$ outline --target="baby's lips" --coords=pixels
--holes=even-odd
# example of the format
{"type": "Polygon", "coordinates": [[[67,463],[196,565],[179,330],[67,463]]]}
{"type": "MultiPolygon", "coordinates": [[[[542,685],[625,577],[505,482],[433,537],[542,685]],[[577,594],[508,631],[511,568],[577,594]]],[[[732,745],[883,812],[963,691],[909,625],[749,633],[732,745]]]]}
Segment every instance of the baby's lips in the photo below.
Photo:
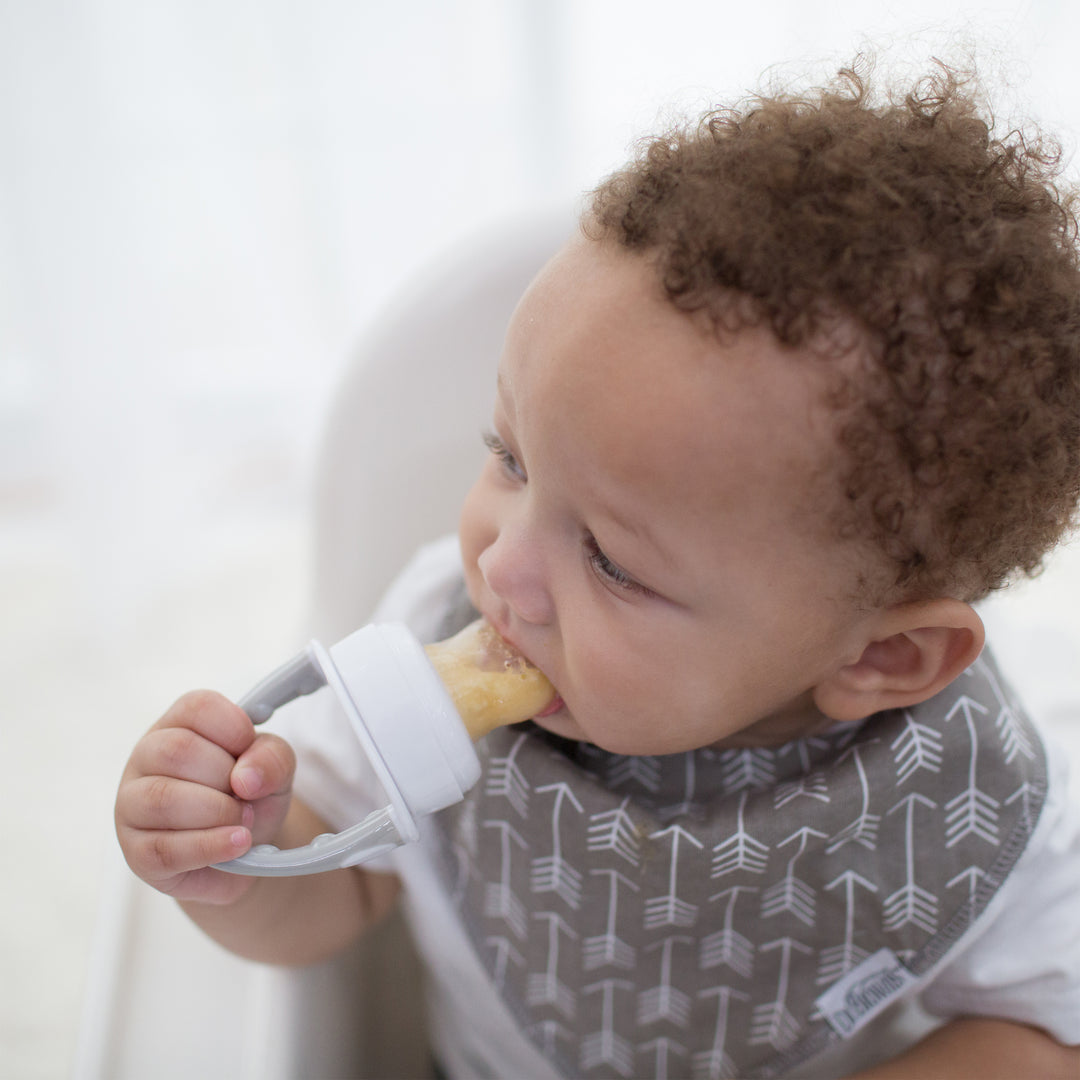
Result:
{"type": "Polygon", "coordinates": [[[535,714],[535,719],[542,719],[551,715],[559,711],[565,707],[565,703],[557,691],[551,702],[543,709],[535,714]]]}

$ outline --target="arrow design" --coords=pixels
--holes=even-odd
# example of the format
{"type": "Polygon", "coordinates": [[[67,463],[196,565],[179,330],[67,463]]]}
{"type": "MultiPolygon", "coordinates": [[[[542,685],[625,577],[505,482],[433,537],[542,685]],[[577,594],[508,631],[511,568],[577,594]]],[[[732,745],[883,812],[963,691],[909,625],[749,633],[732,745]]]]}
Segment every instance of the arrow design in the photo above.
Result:
{"type": "Polygon", "coordinates": [[[684,766],[684,797],[679,803],[663,807],[658,810],[657,815],[663,822],[675,817],[684,816],[694,808],[694,799],[696,784],[696,754],[693,750],[683,754],[684,766]]]}
{"type": "Polygon", "coordinates": [[[794,867],[799,857],[805,852],[808,841],[812,837],[824,839],[827,835],[809,827],[803,827],[779,843],[777,847],[783,847],[795,840],[799,841],[798,849],[788,862],[784,877],[763,891],[761,913],[764,919],[785,911],[789,912],[806,925],[813,926],[815,921],[816,901],[816,890],[794,875],[794,867]]]}
{"type": "Polygon", "coordinates": [[[568,863],[562,855],[559,820],[564,801],[568,801],[580,814],[584,812],[581,804],[565,782],[559,782],[535,789],[538,795],[552,791],[556,792],[552,815],[552,855],[535,858],[532,862],[531,891],[536,894],[554,892],[570,907],[575,910],[580,906],[582,874],[568,863]]]}
{"type": "Polygon", "coordinates": [[[1005,763],[1010,765],[1018,754],[1029,760],[1034,760],[1036,751],[1028,732],[991,666],[981,655],[973,665],[988,682],[999,709],[995,722],[1005,753],[1005,763]]]}
{"type": "Polygon", "coordinates": [[[723,928],[706,936],[701,943],[699,965],[704,970],[719,966],[725,966],[746,978],[751,977],[753,964],[753,945],[747,938],[733,929],[734,910],[739,892],[756,893],[758,889],[739,886],[735,886],[710,897],[711,901],[728,898],[724,913],[723,928]]]}
{"type": "Polygon", "coordinates": [[[602,993],[602,1009],[601,1028],[585,1037],[581,1044],[580,1065],[583,1070],[591,1070],[600,1065],[608,1065],[622,1076],[629,1077],[633,1070],[634,1051],[630,1043],[614,1031],[614,995],[617,990],[634,990],[634,984],[628,980],[606,979],[583,988],[583,994],[602,993]]]}
{"type": "Polygon", "coordinates": [[[583,963],[585,971],[591,971],[606,964],[629,969],[633,969],[636,958],[636,949],[616,936],[618,886],[620,882],[635,892],[639,892],[639,886],[613,869],[592,869],[591,875],[609,875],[609,896],[606,929],[604,934],[587,938],[584,943],[583,954],[583,963]]]}
{"type": "Polygon", "coordinates": [[[495,955],[493,969],[493,975],[496,987],[501,992],[504,988],[507,969],[510,962],[519,968],[524,965],[525,960],[512,944],[509,939],[503,936],[492,936],[485,939],[485,943],[493,949],[495,955]]]}
{"type": "Polygon", "coordinates": [[[931,934],[936,928],[938,904],[936,896],[917,885],[915,878],[914,853],[914,811],[917,803],[934,810],[936,803],[918,793],[911,793],[887,811],[889,815],[902,808],[906,811],[905,830],[905,884],[885,899],[883,910],[883,924],[885,929],[890,932],[910,923],[931,934]]]}
{"type": "Polygon", "coordinates": [[[818,736],[809,736],[794,740],[776,748],[775,752],[778,757],[785,757],[793,753],[797,756],[799,767],[799,772],[804,775],[809,773],[813,765],[811,749],[820,751],[829,749],[829,741],[818,736]]]}
{"type": "Polygon", "coordinates": [[[653,929],[666,925],[689,927],[696,921],[698,909],[696,905],[680,899],[677,895],[677,881],[679,846],[680,840],[684,839],[700,850],[704,845],[679,825],[672,825],[664,829],[653,833],[650,838],[655,839],[670,835],[672,839],[672,845],[669,874],[669,889],[667,894],[650,899],[645,903],[644,924],[646,929],[653,929]]]}
{"type": "Polygon", "coordinates": [[[916,721],[910,712],[905,711],[904,716],[905,725],[903,730],[891,744],[897,769],[898,783],[902,784],[921,768],[935,774],[940,773],[943,749],[943,744],[940,733],[933,728],[916,721]]]}
{"type": "Polygon", "coordinates": [[[573,930],[556,912],[540,912],[532,914],[534,919],[548,921],[548,955],[545,971],[528,975],[526,1000],[531,1007],[551,1005],[569,1019],[573,1017],[576,996],[558,977],[559,945],[560,930],[570,938],[576,940],[578,936],[573,930]]]}
{"type": "Polygon", "coordinates": [[[751,837],[746,830],[744,816],[748,793],[744,791],[740,798],[737,813],[736,831],[729,839],[713,848],[711,878],[717,878],[736,871],[742,871],[755,874],[765,873],[768,847],[751,837]]]}
{"type": "Polygon", "coordinates": [[[686,993],[674,987],[671,982],[671,959],[675,944],[693,944],[693,939],[686,936],[674,936],[652,944],[645,949],[646,953],[661,949],[661,967],[659,984],[639,994],[637,1014],[637,1023],[644,1025],[667,1019],[681,1028],[686,1028],[690,1013],[690,998],[686,993]]]}
{"type": "Polygon", "coordinates": [[[771,750],[765,749],[746,748],[725,750],[721,754],[721,779],[726,794],[732,794],[744,790],[760,790],[771,786],[775,783],[776,770],[774,754],[771,750]]]}
{"type": "Polygon", "coordinates": [[[636,868],[640,862],[640,834],[626,810],[629,800],[628,795],[616,809],[591,815],[588,831],[587,847],[589,852],[613,851],[636,868]]]}
{"type": "Polygon", "coordinates": [[[798,779],[778,784],[774,796],[774,808],[780,809],[798,797],[806,797],[826,804],[830,802],[825,775],[819,770],[812,772],[813,762],[810,749],[829,749],[829,742],[815,735],[790,742],[776,750],[776,756],[783,757],[795,752],[799,765],[798,779]]]}
{"type": "Polygon", "coordinates": [[[485,794],[491,797],[505,797],[521,817],[525,817],[528,809],[529,785],[516,761],[518,753],[528,736],[524,732],[515,740],[507,756],[492,758],[486,772],[485,794]]]}
{"type": "Polygon", "coordinates": [[[558,1041],[569,1042],[573,1037],[573,1032],[555,1019],[545,1019],[531,1026],[528,1031],[537,1035],[536,1040],[545,1058],[552,1060],[558,1053],[558,1041]]]}
{"type": "Polygon", "coordinates": [[[976,911],[976,896],[980,882],[985,878],[986,874],[980,867],[970,866],[957,874],[946,884],[946,888],[950,889],[962,883],[966,883],[968,888],[968,895],[965,905],[968,915],[969,926],[974,919],[976,911]]]}
{"type": "Polygon", "coordinates": [[[607,784],[611,787],[616,787],[630,783],[636,783],[651,794],[655,794],[659,790],[661,771],[661,766],[658,757],[646,755],[639,756],[613,755],[606,773],[607,784]]]}
{"type": "Polygon", "coordinates": [[[643,1052],[656,1051],[655,1064],[649,1075],[654,1077],[658,1080],[667,1080],[669,1062],[671,1055],[685,1056],[686,1050],[680,1043],[666,1036],[661,1036],[639,1045],[639,1050],[643,1052]]]}
{"type": "Polygon", "coordinates": [[[1034,829],[1035,821],[1037,815],[1033,805],[1033,798],[1037,793],[1030,783],[1026,781],[1004,801],[1007,806],[1019,801],[1021,805],[1021,812],[1028,834],[1034,829]]]}
{"type": "Polygon", "coordinates": [[[751,1028],[749,1041],[751,1045],[770,1045],[776,1050],[783,1050],[793,1042],[801,1027],[787,1007],[790,978],[791,959],[794,952],[810,954],[813,950],[792,939],[785,937],[760,946],[762,954],[779,949],[781,953],[776,997],[770,1002],[755,1006],[752,1011],[751,1028]]]}
{"type": "MultiPolygon", "coordinates": [[[[832,854],[850,842],[855,842],[871,851],[876,848],[878,827],[881,819],[879,815],[869,813],[870,791],[867,774],[860,755],[861,746],[857,745],[847,750],[837,760],[838,765],[850,756],[854,760],[861,791],[861,807],[859,815],[850,823],[835,834],[826,847],[826,854],[832,854]]],[[[867,743],[878,742],[876,740],[867,740],[867,743]]]]}
{"type": "Polygon", "coordinates": [[[798,780],[786,782],[778,785],[774,795],[774,808],[779,810],[798,797],[806,797],[826,804],[830,802],[825,776],[820,772],[816,772],[802,776],[798,780]]]}
{"type": "Polygon", "coordinates": [[[831,891],[840,885],[844,887],[845,907],[844,938],[840,945],[827,948],[821,952],[816,984],[820,986],[833,983],[868,957],[868,952],[854,944],[854,924],[855,886],[859,885],[871,892],[878,892],[875,885],[852,870],[846,870],[825,887],[826,891],[831,891]]]}
{"type": "Polygon", "coordinates": [[[730,1003],[733,999],[745,1002],[749,999],[747,995],[733,990],[726,986],[719,986],[699,992],[699,998],[717,997],[717,1016],[711,1049],[695,1054],[692,1059],[692,1066],[695,1080],[718,1080],[735,1076],[737,1072],[734,1062],[725,1050],[727,1038],[730,1003]]]}
{"type": "Polygon", "coordinates": [[[519,940],[524,940],[527,933],[527,921],[523,904],[513,892],[510,885],[511,877],[512,841],[521,849],[527,849],[527,843],[508,822],[502,820],[484,821],[485,828],[494,828],[500,831],[500,881],[486,883],[484,893],[484,916],[503,919],[519,940]]]}
{"type": "Polygon", "coordinates": [[[975,711],[984,715],[989,710],[965,695],[961,695],[945,717],[949,721],[959,712],[963,713],[969,734],[970,748],[967,786],[961,793],[946,803],[946,847],[950,848],[972,833],[995,847],[998,843],[998,811],[1001,803],[978,788],[977,782],[978,738],[974,716],[975,711]]]}

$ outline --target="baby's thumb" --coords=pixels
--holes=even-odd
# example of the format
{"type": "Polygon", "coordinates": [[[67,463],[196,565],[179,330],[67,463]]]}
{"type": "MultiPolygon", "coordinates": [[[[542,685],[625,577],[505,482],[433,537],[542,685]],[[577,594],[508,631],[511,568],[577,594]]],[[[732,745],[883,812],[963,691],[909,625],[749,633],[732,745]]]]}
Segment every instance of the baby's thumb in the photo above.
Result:
{"type": "Polygon", "coordinates": [[[251,744],[237,760],[230,774],[231,787],[236,796],[246,801],[253,802],[272,796],[286,795],[291,791],[296,762],[295,755],[289,744],[279,737],[269,733],[259,733],[251,744]]]}

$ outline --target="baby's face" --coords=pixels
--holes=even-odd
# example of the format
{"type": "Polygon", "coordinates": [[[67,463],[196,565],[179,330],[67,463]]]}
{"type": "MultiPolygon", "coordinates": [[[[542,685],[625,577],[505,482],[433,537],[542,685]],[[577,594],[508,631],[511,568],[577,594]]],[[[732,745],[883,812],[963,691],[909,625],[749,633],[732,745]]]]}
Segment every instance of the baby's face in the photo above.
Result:
{"type": "Polygon", "coordinates": [[[820,405],[820,360],[781,348],[765,331],[746,330],[721,343],[702,319],[677,311],[664,296],[648,261],[606,245],[581,239],[564,250],[535,281],[514,315],[500,369],[489,459],[462,510],[460,533],[468,591],[479,611],[551,679],[562,699],[561,707],[538,721],[551,731],[622,753],[668,753],[717,744],[727,746],[777,743],[825,725],[809,694],[818,681],[859,656],[859,613],[853,603],[853,556],[829,531],[831,437],[828,412],[820,405]]]}

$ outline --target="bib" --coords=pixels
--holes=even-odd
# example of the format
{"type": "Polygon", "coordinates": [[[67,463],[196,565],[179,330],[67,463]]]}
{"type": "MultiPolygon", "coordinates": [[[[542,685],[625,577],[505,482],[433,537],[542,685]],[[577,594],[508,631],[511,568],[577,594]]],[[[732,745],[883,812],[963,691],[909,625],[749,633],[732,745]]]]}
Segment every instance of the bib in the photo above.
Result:
{"type": "Polygon", "coordinates": [[[1043,745],[985,651],[972,667],[933,700],[771,749],[695,751],[663,756],[623,756],[558,738],[531,724],[496,730],[479,743],[483,777],[461,802],[437,815],[438,866],[479,957],[524,1031],[562,1074],[594,1077],[770,1077],[783,1075],[868,1022],[944,958],[1001,887],[1032,833],[1047,790],[1043,745]]]}

